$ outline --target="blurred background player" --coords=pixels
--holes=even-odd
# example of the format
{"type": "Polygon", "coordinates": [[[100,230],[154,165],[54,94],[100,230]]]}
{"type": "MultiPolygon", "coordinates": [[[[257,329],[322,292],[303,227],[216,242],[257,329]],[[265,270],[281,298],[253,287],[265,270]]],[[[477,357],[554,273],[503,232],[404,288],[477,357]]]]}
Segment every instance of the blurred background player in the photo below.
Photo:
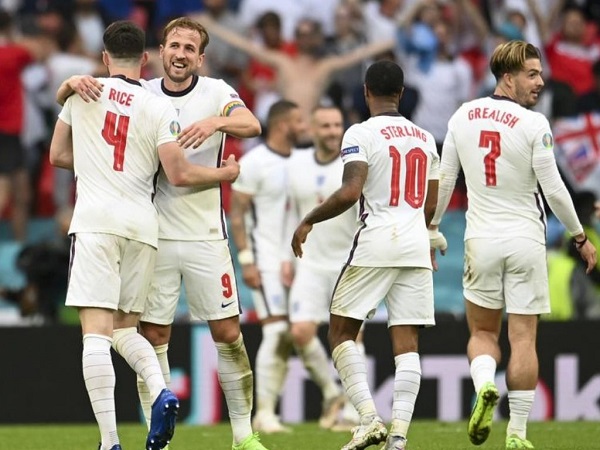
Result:
{"type": "Polygon", "coordinates": [[[506,436],[506,449],[528,449],[534,446],[526,439],[527,421],[534,399],[539,367],[536,349],[536,333],[539,315],[550,312],[546,258],[546,220],[538,183],[552,211],[565,226],[589,272],[596,263],[596,249],[587,239],[568,192],[556,166],[552,133],[547,119],[541,114],[530,110],[538,101],[543,86],[541,56],[536,47],[523,41],[515,40],[498,46],[490,58],[490,68],[497,81],[494,95],[465,103],[451,118],[443,148],[439,202],[431,228],[436,230],[449,202],[457,175],[462,166],[465,175],[469,200],[465,238],[465,261],[463,283],[470,337],[467,348],[473,382],[477,396],[468,427],[469,438],[473,444],[480,445],[488,438],[499,393],[495,385],[496,364],[502,359],[498,342],[505,307],[508,315],[508,335],[511,350],[506,375],[510,415],[506,436]]]}
{"type": "Polygon", "coordinates": [[[353,438],[341,450],[358,450],[385,441],[384,450],[404,449],[421,378],[420,358],[418,352],[418,327],[434,325],[433,282],[427,227],[434,213],[437,197],[439,160],[433,136],[397,113],[403,90],[404,75],[401,68],[393,61],[377,61],[366,71],[364,91],[371,118],[365,122],[351,126],[344,134],[341,153],[344,166],[342,186],[304,218],[294,233],[292,245],[296,256],[303,257],[302,245],[315,224],[334,218],[350,208],[360,199],[360,221],[348,260],[341,272],[331,300],[329,339],[333,360],[347,395],[360,415],[360,426],[354,429],[353,438]],[[383,298],[388,312],[388,325],[396,367],[390,435],[377,412],[368,384],[365,361],[357,349],[355,341],[363,321],[374,313],[383,298]]]}
{"type": "Polygon", "coordinates": [[[278,400],[287,371],[287,362],[293,347],[289,332],[288,313],[288,292],[293,274],[287,249],[285,221],[287,204],[287,173],[290,156],[301,135],[306,131],[306,124],[297,104],[286,100],[280,100],[272,105],[268,114],[265,142],[250,150],[240,161],[243,174],[233,185],[230,215],[233,239],[238,250],[238,257],[245,283],[251,288],[256,311],[262,326],[263,337],[256,358],[256,390],[257,408],[253,423],[254,429],[268,433],[287,431],[275,413],[278,400]],[[248,211],[251,215],[247,228],[245,222],[248,211]]]}
{"type": "MultiPolygon", "coordinates": [[[[290,317],[292,337],[296,351],[303,361],[312,378],[320,387],[324,395],[322,413],[318,424],[323,428],[330,428],[336,423],[339,411],[345,401],[340,388],[328,369],[329,359],[317,335],[319,325],[329,321],[329,304],[342,264],[348,257],[357,223],[358,208],[354,207],[338,217],[315,227],[314,238],[307,244],[304,257],[297,262],[293,281],[290,291],[290,317]]],[[[343,164],[340,157],[341,141],[344,129],[342,113],[338,108],[319,106],[312,112],[310,125],[314,143],[311,149],[294,152],[290,158],[288,172],[289,222],[295,228],[300,219],[321,203],[340,186],[343,170],[343,164]]]]}

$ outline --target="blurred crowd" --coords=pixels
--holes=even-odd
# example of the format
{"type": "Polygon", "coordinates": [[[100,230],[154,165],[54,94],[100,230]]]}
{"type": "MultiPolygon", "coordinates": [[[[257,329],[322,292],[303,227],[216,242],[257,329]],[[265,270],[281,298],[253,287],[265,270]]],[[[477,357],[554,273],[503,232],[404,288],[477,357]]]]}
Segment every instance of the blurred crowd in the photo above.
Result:
{"type": "MultiPolygon", "coordinates": [[[[495,82],[486,64],[492,51],[500,42],[516,39],[528,40],[542,50],[546,88],[537,109],[548,117],[555,128],[558,164],[573,193],[585,191],[585,206],[600,196],[600,23],[600,1],[594,0],[132,0],[0,0],[0,134],[19,135],[26,157],[22,164],[17,164],[7,173],[0,173],[0,214],[10,226],[7,240],[28,244],[28,222],[34,217],[54,217],[63,225],[74,203],[73,174],[48,166],[47,149],[59,108],[53,97],[62,80],[77,74],[107,75],[101,59],[103,29],[119,18],[133,20],[145,29],[151,58],[143,77],[162,76],[162,64],[158,56],[163,26],[175,16],[192,15],[207,27],[211,38],[200,74],[224,79],[233,87],[262,122],[271,103],[282,97],[298,102],[307,115],[316,104],[335,104],[344,111],[346,126],[369,117],[363,97],[362,77],[367,64],[375,59],[388,58],[397,61],[405,71],[406,90],[400,108],[403,114],[433,134],[441,152],[448,119],[461,103],[492,92],[495,82]]],[[[595,317],[600,307],[570,309],[560,318],[595,317]]],[[[228,151],[241,155],[257,142],[240,142],[229,138],[228,151]]],[[[64,226],[57,226],[56,243],[65,259],[64,226]]],[[[466,198],[460,188],[452,204],[457,208],[466,208],[466,198]]],[[[551,242],[568,258],[566,239],[556,239],[551,242]]],[[[599,276],[592,279],[594,296],[598,295],[599,276]]],[[[590,215],[590,227],[597,228],[590,215]]]]}

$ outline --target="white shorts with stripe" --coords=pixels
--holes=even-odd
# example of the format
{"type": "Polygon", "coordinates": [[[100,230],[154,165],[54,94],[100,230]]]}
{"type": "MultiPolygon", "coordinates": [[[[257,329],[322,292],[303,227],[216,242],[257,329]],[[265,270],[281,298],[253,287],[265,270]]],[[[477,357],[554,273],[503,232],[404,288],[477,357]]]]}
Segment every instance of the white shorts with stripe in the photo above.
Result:
{"type": "Polygon", "coordinates": [[[141,313],[144,308],[153,272],[156,255],[156,249],[148,244],[111,234],[99,233],[87,233],[82,232],[74,234],[72,241],[70,271],[66,302],[66,306],[85,307],[97,307],[115,310],[119,309],[127,313],[133,312],[141,313]]]}
{"type": "Polygon", "coordinates": [[[472,238],[465,241],[465,258],[463,280],[463,291],[465,299],[484,308],[495,309],[501,309],[506,307],[506,313],[535,315],[549,313],[550,308],[546,252],[546,246],[529,238],[509,238],[502,239],[472,238]]]}
{"type": "Polygon", "coordinates": [[[434,313],[433,280],[432,270],[424,268],[402,267],[368,267],[346,266],[342,271],[333,295],[330,312],[336,315],[362,320],[372,317],[381,301],[385,301],[388,317],[388,326],[403,325],[417,325],[430,326],[435,324],[434,313]]]}
{"type": "Polygon", "coordinates": [[[211,241],[181,241],[160,239],[154,273],[146,309],[142,315],[141,321],[164,325],[168,325],[173,323],[181,292],[182,280],[185,288],[191,320],[217,320],[239,315],[240,311],[238,292],[229,245],[227,239],[211,241]]]}
{"type": "Polygon", "coordinates": [[[296,267],[296,271],[293,284],[290,290],[290,322],[303,322],[326,323],[329,321],[329,310],[334,288],[340,274],[340,270],[330,271],[321,270],[299,263],[296,267]]]}
{"type": "Polygon", "coordinates": [[[261,281],[261,289],[252,289],[252,295],[257,317],[261,320],[274,316],[286,316],[289,314],[288,295],[288,289],[281,283],[281,275],[279,271],[260,271],[261,281]]]}

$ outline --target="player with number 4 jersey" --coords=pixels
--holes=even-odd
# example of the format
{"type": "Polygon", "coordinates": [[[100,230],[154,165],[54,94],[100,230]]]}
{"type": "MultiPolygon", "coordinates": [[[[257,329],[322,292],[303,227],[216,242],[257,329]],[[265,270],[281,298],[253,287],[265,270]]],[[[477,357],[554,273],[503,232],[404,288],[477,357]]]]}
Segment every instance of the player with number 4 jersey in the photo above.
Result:
{"type": "Polygon", "coordinates": [[[50,161],[53,165],[74,170],[77,181],[77,197],[69,233],[72,237],[70,272],[66,305],[77,307],[83,335],[82,367],[86,387],[101,435],[99,450],[121,450],[117,429],[114,398],[115,374],[110,351],[111,347],[125,359],[147,386],[151,405],[151,417],[145,450],[165,449],[173,435],[179,406],[178,398],[168,389],[156,354],[149,342],[137,332],[140,314],[144,309],[158,246],[158,224],[157,213],[152,202],[154,177],[161,163],[170,182],[180,186],[201,185],[235,180],[240,168],[234,160],[227,161],[221,168],[201,167],[187,162],[176,140],[180,129],[175,110],[168,100],[161,99],[142,88],[139,79],[142,65],[147,61],[144,32],[132,22],[118,21],[108,26],[103,37],[104,46],[103,59],[111,77],[98,80],[103,89],[96,102],[90,103],[78,96],[68,98],[57,120],[50,147],[50,161]]]}

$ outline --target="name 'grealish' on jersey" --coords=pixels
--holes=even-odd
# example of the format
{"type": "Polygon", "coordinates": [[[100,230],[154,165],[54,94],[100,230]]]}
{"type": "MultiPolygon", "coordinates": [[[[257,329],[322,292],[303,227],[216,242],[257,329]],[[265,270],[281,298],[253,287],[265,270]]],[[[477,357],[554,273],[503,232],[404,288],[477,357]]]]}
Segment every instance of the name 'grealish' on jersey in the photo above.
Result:
{"type": "MultiPolygon", "coordinates": [[[[221,184],[205,187],[179,187],[171,185],[162,169],[158,178],[154,201],[159,214],[159,235],[161,239],[190,241],[195,240],[218,240],[227,238],[226,224],[222,205],[221,184]]],[[[142,83],[146,88],[160,96],[169,98],[178,112],[178,119],[183,129],[195,122],[215,116],[227,116],[236,108],[245,106],[236,91],[222,80],[205,77],[194,76],[191,85],[185,91],[177,92],[166,90],[162,77],[142,83]]],[[[226,135],[218,130],[197,148],[188,147],[184,152],[186,159],[191,163],[208,167],[219,167],[222,161],[226,135]]]]}
{"type": "Polygon", "coordinates": [[[458,109],[449,121],[448,131],[443,147],[442,173],[454,178],[462,166],[467,183],[468,197],[467,223],[465,238],[522,237],[533,239],[545,244],[545,211],[538,187],[538,180],[534,168],[535,164],[544,161],[554,160],[553,139],[549,122],[542,114],[527,109],[506,97],[490,96],[467,102],[458,109]]]}
{"type": "Polygon", "coordinates": [[[429,180],[439,179],[439,158],[433,137],[430,133],[400,115],[379,115],[352,126],[345,132],[342,144],[342,159],[345,165],[355,160],[368,163],[368,173],[359,202],[360,225],[351,254],[350,265],[370,267],[417,267],[432,268],[429,249],[429,241],[424,214],[424,205],[427,194],[429,180]]]}
{"type": "Polygon", "coordinates": [[[77,196],[69,233],[87,232],[108,233],[143,242],[156,247],[158,242],[158,222],[156,209],[153,204],[154,180],[159,167],[158,146],[175,140],[180,128],[175,110],[168,100],[159,97],[144,89],[139,82],[122,77],[98,78],[104,87],[98,102],[85,103],[77,94],[68,98],[59,116],[61,120],[72,127],[74,166],[77,196]]]}

